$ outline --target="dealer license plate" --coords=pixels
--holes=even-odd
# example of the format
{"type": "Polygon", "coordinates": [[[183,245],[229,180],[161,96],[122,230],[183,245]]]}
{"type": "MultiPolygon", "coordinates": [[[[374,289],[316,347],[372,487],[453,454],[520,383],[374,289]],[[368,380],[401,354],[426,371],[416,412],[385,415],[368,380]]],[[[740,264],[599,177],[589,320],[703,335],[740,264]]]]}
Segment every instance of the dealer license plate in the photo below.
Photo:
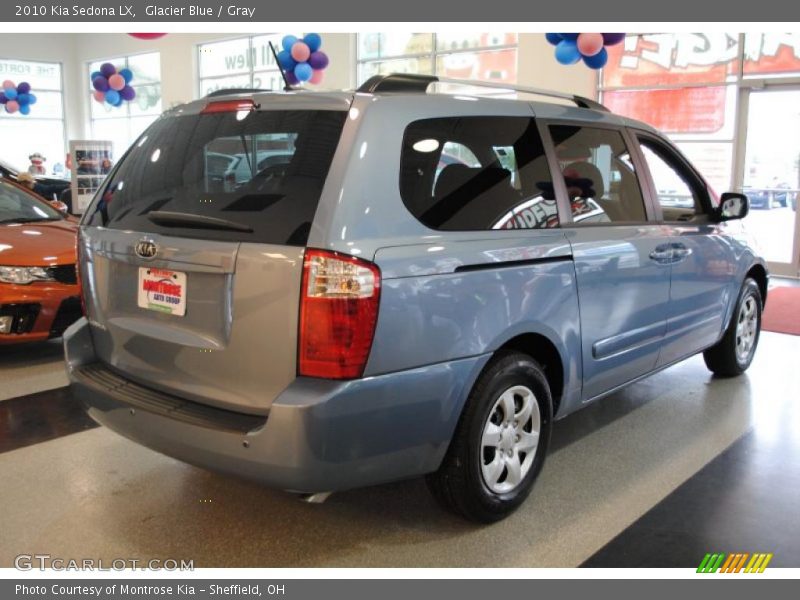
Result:
{"type": "Polygon", "coordinates": [[[138,275],[138,306],[143,308],[178,316],[184,316],[186,311],[186,297],[187,275],[183,272],[161,269],[140,267],[138,275]]]}

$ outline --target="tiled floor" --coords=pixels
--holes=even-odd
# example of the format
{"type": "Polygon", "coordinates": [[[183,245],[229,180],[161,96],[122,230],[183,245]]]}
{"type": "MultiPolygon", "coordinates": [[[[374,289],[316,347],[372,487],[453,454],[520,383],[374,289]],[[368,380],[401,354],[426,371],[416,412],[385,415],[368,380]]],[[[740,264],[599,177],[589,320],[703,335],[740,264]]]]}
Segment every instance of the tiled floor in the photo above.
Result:
{"type": "Polygon", "coordinates": [[[323,505],[306,505],[287,494],[195,468],[147,450],[88,422],[67,393],[57,387],[64,377],[57,346],[45,345],[21,357],[8,352],[0,353],[0,397],[18,396],[0,403],[0,566],[10,566],[16,554],[42,552],[63,557],[191,558],[197,566],[557,566],[597,565],[695,566],[706,551],[776,551],[774,563],[799,567],[797,475],[800,470],[800,422],[796,399],[800,398],[800,338],[765,332],[751,370],[743,378],[713,379],[698,356],[630,387],[557,423],[547,464],[530,499],[509,520],[487,527],[472,526],[439,510],[419,480],[335,494],[323,505]]]}

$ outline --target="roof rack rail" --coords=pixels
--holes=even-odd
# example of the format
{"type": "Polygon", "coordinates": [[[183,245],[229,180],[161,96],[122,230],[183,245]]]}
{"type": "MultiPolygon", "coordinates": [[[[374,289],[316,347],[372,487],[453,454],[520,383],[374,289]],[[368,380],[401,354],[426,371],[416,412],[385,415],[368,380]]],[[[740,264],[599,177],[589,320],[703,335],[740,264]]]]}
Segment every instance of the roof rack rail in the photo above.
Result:
{"type": "Polygon", "coordinates": [[[373,76],[356,90],[363,93],[388,92],[426,92],[428,87],[434,83],[479,87],[506,90],[562,99],[574,102],[578,107],[602,111],[610,112],[608,108],[596,101],[582,96],[533,87],[502,83],[446,78],[441,78],[436,76],[398,73],[373,76]]]}
{"type": "Polygon", "coordinates": [[[267,92],[272,90],[268,90],[257,88],[224,88],[215,90],[209,93],[204,97],[211,98],[219,96],[243,93],[254,93],[267,92]]]}

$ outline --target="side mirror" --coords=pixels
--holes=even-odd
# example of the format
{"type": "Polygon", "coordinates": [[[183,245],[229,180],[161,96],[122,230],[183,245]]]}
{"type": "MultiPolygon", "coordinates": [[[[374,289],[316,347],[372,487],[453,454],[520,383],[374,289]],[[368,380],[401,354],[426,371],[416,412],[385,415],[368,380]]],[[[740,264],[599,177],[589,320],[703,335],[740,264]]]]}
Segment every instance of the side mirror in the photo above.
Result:
{"type": "Polygon", "coordinates": [[[716,212],[717,221],[719,222],[731,220],[742,219],[746,217],[749,212],[749,199],[745,194],[734,192],[727,192],[722,194],[720,204],[716,212]]]}
{"type": "Polygon", "coordinates": [[[59,200],[53,200],[49,202],[50,206],[63,214],[68,214],[68,206],[63,202],[59,200]]]}

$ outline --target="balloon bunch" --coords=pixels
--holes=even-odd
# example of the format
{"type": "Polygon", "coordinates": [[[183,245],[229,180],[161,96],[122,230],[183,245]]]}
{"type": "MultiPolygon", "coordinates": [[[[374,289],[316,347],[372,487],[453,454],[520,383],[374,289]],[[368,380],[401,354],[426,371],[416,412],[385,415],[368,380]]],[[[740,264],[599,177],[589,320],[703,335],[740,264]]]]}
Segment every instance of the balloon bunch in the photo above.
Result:
{"type": "Polygon", "coordinates": [[[104,102],[114,107],[118,107],[125,101],[130,101],[134,99],[136,95],[134,88],[129,84],[133,77],[132,71],[127,68],[123,68],[118,71],[114,65],[110,63],[103,63],[98,71],[93,72],[90,77],[94,89],[93,96],[96,101],[102,104],[104,102]]]}
{"type": "Polygon", "coordinates": [[[549,43],[555,46],[555,56],[557,61],[565,66],[577,63],[582,59],[585,65],[593,69],[600,69],[606,64],[608,57],[607,46],[615,45],[623,41],[625,37],[625,33],[547,33],[546,38],[549,43]]]}
{"type": "Polygon", "coordinates": [[[292,35],[285,36],[282,40],[282,49],[277,56],[278,63],[283,70],[289,84],[294,85],[307,82],[314,84],[320,84],[323,78],[323,72],[329,63],[329,58],[325,53],[319,50],[322,42],[320,34],[309,33],[300,39],[292,35]]]}
{"type": "Polygon", "coordinates": [[[0,90],[0,105],[4,105],[6,112],[12,114],[18,111],[23,115],[28,115],[30,112],[30,106],[36,103],[37,99],[35,95],[30,91],[32,86],[27,82],[22,82],[17,86],[12,80],[5,80],[2,84],[2,90],[0,90]]]}

